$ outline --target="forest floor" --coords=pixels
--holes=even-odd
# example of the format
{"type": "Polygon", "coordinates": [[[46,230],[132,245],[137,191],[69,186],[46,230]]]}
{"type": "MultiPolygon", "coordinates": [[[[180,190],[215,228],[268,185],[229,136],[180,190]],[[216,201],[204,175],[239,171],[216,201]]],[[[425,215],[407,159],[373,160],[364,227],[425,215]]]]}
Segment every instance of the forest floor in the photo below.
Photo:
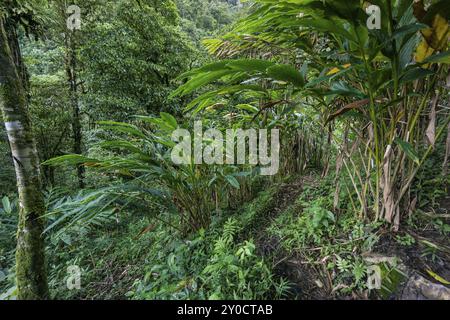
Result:
{"type": "MultiPolygon", "coordinates": [[[[450,242],[447,230],[441,230],[449,224],[450,196],[444,197],[435,210],[424,210],[422,214],[429,218],[405,226],[397,234],[391,233],[388,226],[378,225],[372,230],[369,223],[359,226],[354,217],[338,216],[332,225],[316,230],[317,235],[305,234],[307,227],[300,223],[305,215],[317,206],[316,202],[327,208],[332,203],[334,183],[330,178],[327,183],[316,173],[312,172],[303,176],[295,176],[266,186],[255,198],[224,217],[243,217],[241,224],[245,226],[235,239],[236,244],[248,240],[253,241],[256,247],[255,254],[264,258],[275,278],[288,280],[289,290],[283,297],[290,299],[401,299],[411,296],[409,280],[418,275],[435,285],[443,285],[450,277],[450,242]],[[386,270],[387,289],[369,292],[361,283],[366,280],[365,275],[359,278],[356,271],[366,257],[381,261],[386,270]],[[384,261],[392,258],[397,261],[394,267],[384,261]],[[376,239],[370,247],[365,246],[375,235],[376,239]],[[355,230],[359,233],[358,238],[353,238],[355,230]],[[302,240],[297,239],[297,235],[303,235],[302,240]],[[429,219],[430,214],[435,215],[433,219],[429,219]]],[[[179,241],[167,236],[167,226],[162,226],[141,236],[142,231],[155,223],[150,216],[131,214],[122,218],[118,225],[100,230],[89,236],[89,241],[84,240],[59,259],[63,261],[74,259],[76,263],[81,263],[85,272],[83,289],[79,293],[67,292],[61,284],[56,292],[57,298],[82,299],[127,299],[134,294],[137,284],[155,273],[152,268],[157,265],[170,273],[170,255],[177,255],[176,251],[158,252],[158,241],[164,247],[180,247],[179,241]]],[[[196,270],[191,269],[193,265],[187,265],[180,269],[176,269],[174,273],[194,278],[200,275],[204,266],[195,264],[196,270]]],[[[221,227],[213,227],[206,241],[212,243],[217,240],[221,227]]],[[[166,283],[176,287],[179,279],[167,278],[166,283]]],[[[53,272],[54,282],[62,283],[60,275],[53,272]]],[[[188,256],[198,254],[187,247],[188,256]]],[[[209,259],[210,252],[197,259],[209,259]]],[[[417,294],[413,298],[427,298],[417,294]]]]}
{"type": "MultiPolygon", "coordinates": [[[[397,288],[390,288],[387,294],[381,291],[371,295],[367,292],[360,294],[355,293],[340,295],[335,293],[343,284],[334,286],[331,273],[325,269],[325,263],[312,263],[305,258],[305,248],[300,252],[296,250],[289,252],[282,248],[282,241],[286,240],[272,235],[267,230],[277,217],[286,213],[295,203],[306,187],[316,191],[320,186],[317,175],[311,174],[306,176],[298,177],[282,183],[274,197],[274,201],[263,223],[255,236],[258,254],[271,258],[275,274],[289,280],[291,287],[289,298],[300,299],[328,299],[332,298],[345,299],[363,299],[373,297],[393,299],[412,298],[428,298],[423,296],[411,297],[407,287],[410,279],[418,275],[433,284],[444,285],[450,289],[450,284],[444,279],[450,279],[450,240],[447,233],[441,231],[432,224],[427,223],[421,225],[407,226],[396,235],[391,233],[388,229],[381,230],[379,239],[372,252],[363,252],[362,255],[369,256],[376,259],[396,259],[400,273],[405,273],[400,278],[395,280],[397,288]],[[408,235],[411,243],[402,243],[400,235],[408,235]]],[[[430,208],[430,212],[435,212],[433,218],[441,218],[444,225],[450,223],[450,193],[441,200],[436,211],[430,208]]],[[[321,249],[313,246],[306,250],[316,251],[321,249]]]]}

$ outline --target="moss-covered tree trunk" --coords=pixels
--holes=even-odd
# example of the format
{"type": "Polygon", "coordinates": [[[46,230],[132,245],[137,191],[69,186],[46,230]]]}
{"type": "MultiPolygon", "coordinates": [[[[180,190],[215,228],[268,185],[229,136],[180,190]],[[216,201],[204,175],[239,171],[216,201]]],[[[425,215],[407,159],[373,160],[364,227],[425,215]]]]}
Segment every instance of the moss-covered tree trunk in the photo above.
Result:
{"type": "Polygon", "coordinates": [[[22,64],[20,54],[14,45],[17,41],[15,30],[13,25],[7,22],[4,18],[0,18],[0,105],[14,163],[19,196],[19,219],[17,237],[16,262],[16,274],[19,299],[48,299],[48,289],[44,251],[43,226],[42,217],[45,211],[43,196],[41,189],[41,183],[38,157],[27,108],[27,99],[25,85],[21,76],[21,70],[17,70],[22,64]]]}

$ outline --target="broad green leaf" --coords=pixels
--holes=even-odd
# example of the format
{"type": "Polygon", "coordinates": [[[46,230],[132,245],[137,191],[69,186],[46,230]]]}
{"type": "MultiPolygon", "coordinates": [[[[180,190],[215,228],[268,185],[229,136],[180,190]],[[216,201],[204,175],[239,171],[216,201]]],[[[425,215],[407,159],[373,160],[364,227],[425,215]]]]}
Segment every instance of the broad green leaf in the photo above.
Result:
{"type": "Polygon", "coordinates": [[[172,93],[169,97],[180,96],[184,96],[208,84],[220,79],[224,76],[234,74],[238,72],[238,70],[233,70],[228,69],[224,70],[220,70],[197,74],[185,84],[181,86],[172,93]]]}
{"type": "Polygon", "coordinates": [[[290,65],[276,65],[267,69],[267,75],[273,79],[286,82],[291,83],[298,87],[303,87],[304,85],[304,80],[300,72],[292,66],[290,65]]]}
{"type": "Polygon", "coordinates": [[[428,27],[428,26],[424,24],[418,23],[414,23],[402,27],[396,30],[393,35],[392,38],[393,39],[401,39],[406,36],[417,32],[423,29],[429,28],[428,27]]]}
{"type": "Polygon", "coordinates": [[[199,74],[208,72],[224,70],[228,68],[226,66],[231,60],[222,60],[220,61],[208,64],[203,66],[189,71],[182,74],[177,78],[179,79],[183,79],[194,76],[199,74]]]}
{"type": "Polygon", "coordinates": [[[403,44],[399,53],[399,58],[400,68],[403,69],[409,64],[411,63],[414,53],[421,39],[421,35],[416,34],[412,36],[403,44]]]}
{"type": "Polygon", "coordinates": [[[367,98],[366,97],[362,92],[355,88],[350,86],[346,83],[341,81],[337,82],[336,82],[331,85],[331,90],[326,93],[326,95],[340,95],[344,96],[357,97],[361,99],[367,98]]]}
{"type": "Polygon", "coordinates": [[[338,19],[331,20],[323,18],[313,17],[315,18],[309,18],[301,19],[298,23],[299,25],[320,31],[326,32],[330,33],[334,35],[343,37],[348,40],[352,41],[356,43],[358,42],[358,38],[353,34],[346,30],[343,25],[341,20],[336,20],[338,19]]]}
{"type": "Polygon", "coordinates": [[[225,177],[226,179],[230,184],[231,185],[235,188],[238,189],[240,189],[240,185],[236,178],[234,176],[230,175],[226,175],[225,177]]]}
{"type": "Polygon", "coordinates": [[[398,138],[397,139],[396,137],[395,142],[409,158],[417,164],[420,164],[420,160],[418,155],[416,151],[413,146],[409,143],[398,138]]]}
{"type": "Polygon", "coordinates": [[[423,63],[441,63],[450,64],[450,51],[447,51],[440,53],[429,57],[424,60],[423,63]]]}
{"type": "Polygon", "coordinates": [[[188,112],[195,108],[198,105],[197,109],[195,109],[194,114],[195,114],[206,107],[211,105],[217,101],[217,97],[221,97],[227,94],[235,94],[244,91],[252,91],[257,92],[262,95],[267,95],[267,90],[259,86],[255,85],[232,85],[234,86],[229,86],[221,88],[220,89],[204,93],[193,100],[187,105],[184,111],[188,112]]]}
{"type": "Polygon", "coordinates": [[[119,132],[130,134],[141,138],[146,138],[145,134],[140,131],[136,126],[126,123],[111,121],[99,121],[98,124],[103,127],[114,131],[119,132]]]}
{"type": "Polygon", "coordinates": [[[148,123],[157,125],[158,127],[161,123],[163,121],[159,118],[152,117],[148,116],[142,116],[136,115],[138,116],[133,116],[136,118],[148,123]]]}
{"type": "Polygon", "coordinates": [[[9,214],[12,212],[11,205],[9,198],[6,195],[4,198],[3,196],[2,202],[3,208],[6,213],[9,214]]]}
{"type": "Polygon", "coordinates": [[[407,71],[401,76],[400,81],[402,83],[404,83],[409,82],[428,77],[430,75],[434,74],[434,72],[430,70],[417,67],[419,68],[414,68],[407,71]]]}
{"type": "Polygon", "coordinates": [[[175,130],[176,128],[177,130],[178,125],[176,120],[171,114],[163,112],[160,112],[160,115],[163,120],[172,128],[175,130]]]}
{"type": "Polygon", "coordinates": [[[239,59],[230,62],[226,65],[234,69],[237,69],[242,71],[251,72],[257,71],[260,72],[265,72],[267,68],[268,68],[274,65],[274,63],[270,61],[266,60],[252,59],[239,59]]]}

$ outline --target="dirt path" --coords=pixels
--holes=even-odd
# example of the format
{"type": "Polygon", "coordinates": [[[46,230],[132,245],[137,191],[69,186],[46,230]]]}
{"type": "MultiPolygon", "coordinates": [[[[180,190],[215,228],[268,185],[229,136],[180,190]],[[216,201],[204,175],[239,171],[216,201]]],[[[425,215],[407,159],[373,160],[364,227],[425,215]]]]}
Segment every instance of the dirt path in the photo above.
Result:
{"type": "Polygon", "coordinates": [[[258,254],[268,259],[272,259],[272,262],[276,276],[282,277],[290,283],[290,291],[287,298],[292,299],[327,299],[327,290],[318,287],[316,281],[321,278],[320,270],[316,270],[311,266],[306,264],[302,264],[300,258],[294,254],[287,253],[281,246],[280,239],[267,233],[267,228],[273,223],[276,218],[294,204],[303,191],[305,186],[313,186],[317,184],[317,176],[311,174],[305,176],[297,177],[292,180],[285,183],[281,186],[275,197],[275,201],[265,221],[261,226],[255,238],[258,254]]]}
{"type": "Polygon", "coordinates": [[[289,206],[293,204],[302,192],[305,181],[304,177],[298,177],[291,181],[283,183],[275,196],[275,200],[271,208],[269,213],[265,218],[265,220],[255,237],[255,240],[257,245],[258,253],[263,256],[268,256],[279,248],[279,240],[267,233],[267,229],[281,213],[283,213],[289,206]]]}

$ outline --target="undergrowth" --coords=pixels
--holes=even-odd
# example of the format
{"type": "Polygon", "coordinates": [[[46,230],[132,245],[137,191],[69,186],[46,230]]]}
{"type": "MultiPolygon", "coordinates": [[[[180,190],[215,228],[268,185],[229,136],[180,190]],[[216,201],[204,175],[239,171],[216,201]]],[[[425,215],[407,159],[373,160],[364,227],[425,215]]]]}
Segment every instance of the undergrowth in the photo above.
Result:
{"type": "Polygon", "coordinates": [[[154,235],[160,240],[155,243],[149,258],[153,263],[145,268],[145,278],[135,282],[134,290],[128,294],[134,299],[256,299],[281,298],[287,289],[286,282],[281,279],[277,279],[272,273],[270,264],[263,258],[257,255],[254,240],[248,236],[256,221],[264,216],[271,204],[276,186],[260,193],[255,199],[238,210],[238,214],[232,215],[228,212],[212,221],[212,225],[207,231],[201,230],[186,240],[179,238],[173,241],[173,234],[169,235],[162,229],[154,235]]]}

